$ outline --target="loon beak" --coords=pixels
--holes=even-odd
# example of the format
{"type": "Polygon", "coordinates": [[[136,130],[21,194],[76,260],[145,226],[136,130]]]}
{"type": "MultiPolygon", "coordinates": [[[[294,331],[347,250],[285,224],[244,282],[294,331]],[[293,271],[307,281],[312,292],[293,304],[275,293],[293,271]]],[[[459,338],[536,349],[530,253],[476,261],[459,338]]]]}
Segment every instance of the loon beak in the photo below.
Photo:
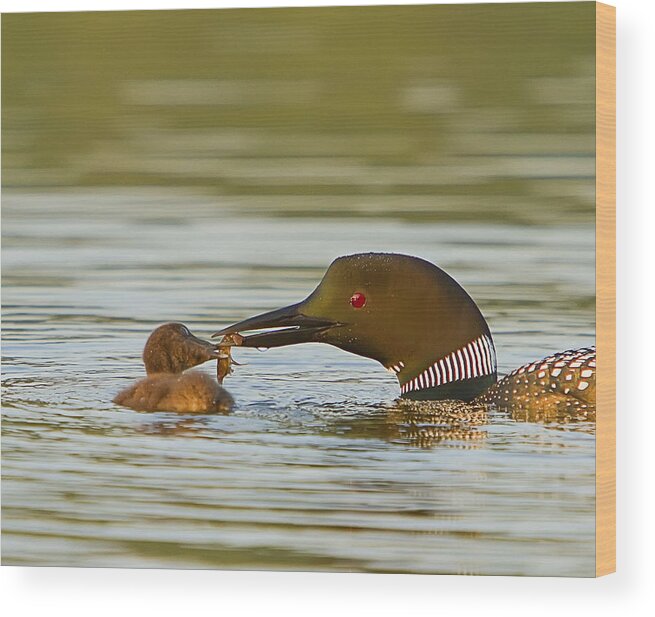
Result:
{"type": "Polygon", "coordinates": [[[302,313],[303,302],[286,307],[261,314],[236,323],[213,334],[211,338],[248,331],[263,330],[269,330],[244,337],[239,346],[262,348],[278,347],[309,342],[319,342],[321,333],[341,324],[326,319],[307,316],[302,313]]]}

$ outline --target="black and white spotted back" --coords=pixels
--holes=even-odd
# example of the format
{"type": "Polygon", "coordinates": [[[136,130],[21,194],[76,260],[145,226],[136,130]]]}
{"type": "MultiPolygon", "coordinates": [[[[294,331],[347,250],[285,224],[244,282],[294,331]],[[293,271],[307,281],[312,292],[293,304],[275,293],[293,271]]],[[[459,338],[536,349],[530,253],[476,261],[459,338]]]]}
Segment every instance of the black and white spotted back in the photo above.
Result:
{"type": "Polygon", "coordinates": [[[539,361],[521,366],[492,386],[476,400],[483,403],[495,405],[497,409],[513,413],[520,412],[552,414],[582,414],[590,416],[595,415],[596,379],[596,347],[590,347],[562,352],[547,357],[539,361]]]}

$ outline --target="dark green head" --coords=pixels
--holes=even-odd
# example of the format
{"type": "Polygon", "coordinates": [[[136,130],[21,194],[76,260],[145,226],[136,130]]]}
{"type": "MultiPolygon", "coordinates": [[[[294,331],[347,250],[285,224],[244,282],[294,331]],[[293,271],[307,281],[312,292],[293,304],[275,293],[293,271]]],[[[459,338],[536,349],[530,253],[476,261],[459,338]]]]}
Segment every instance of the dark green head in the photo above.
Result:
{"type": "MultiPolygon", "coordinates": [[[[324,342],[353,353],[376,360],[397,374],[401,385],[408,383],[435,362],[480,337],[490,337],[488,327],[476,304],[458,283],[442,270],[427,261],[414,257],[396,254],[366,253],[337,258],[330,266],[316,289],[302,302],[245,320],[218,332],[213,336],[269,328],[281,328],[274,331],[245,336],[242,346],[274,347],[305,342],[324,342]]],[[[463,376],[474,377],[472,370],[460,371],[463,376]]],[[[433,389],[422,387],[415,390],[433,389]]]]}
{"type": "Polygon", "coordinates": [[[167,323],[155,329],[148,338],[143,353],[143,359],[147,374],[162,373],[168,373],[177,374],[209,360],[218,358],[218,351],[216,345],[195,337],[183,323],[167,323]]]}

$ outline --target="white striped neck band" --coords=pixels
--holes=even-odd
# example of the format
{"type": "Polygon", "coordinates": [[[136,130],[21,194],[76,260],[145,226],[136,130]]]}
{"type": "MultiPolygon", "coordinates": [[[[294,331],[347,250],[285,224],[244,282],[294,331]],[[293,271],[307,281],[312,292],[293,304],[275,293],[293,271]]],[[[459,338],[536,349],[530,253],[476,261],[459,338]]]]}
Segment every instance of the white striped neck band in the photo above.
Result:
{"type": "MultiPolygon", "coordinates": [[[[485,334],[437,360],[425,369],[417,376],[401,384],[401,394],[442,386],[450,383],[483,377],[496,373],[497,368],[495,348],[492,339],[485,334]]],[[[402,361],[387,368],[398,376],[406,365],[402,361]]]]}

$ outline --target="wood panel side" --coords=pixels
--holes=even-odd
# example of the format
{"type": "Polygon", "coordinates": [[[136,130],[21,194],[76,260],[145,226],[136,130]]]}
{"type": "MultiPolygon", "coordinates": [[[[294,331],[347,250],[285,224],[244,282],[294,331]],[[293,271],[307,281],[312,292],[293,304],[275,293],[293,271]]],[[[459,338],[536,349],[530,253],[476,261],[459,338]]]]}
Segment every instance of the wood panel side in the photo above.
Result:
{"type": "Polygon", "coordinates": [[[616,265],[616,155],[616,9],[611,6],[596,2],[596,319],[597,369],[596,493],[596,577],[616,571],[616,361],[615,357],[616,335],[616,284],[615,279],[616,265]]]}

